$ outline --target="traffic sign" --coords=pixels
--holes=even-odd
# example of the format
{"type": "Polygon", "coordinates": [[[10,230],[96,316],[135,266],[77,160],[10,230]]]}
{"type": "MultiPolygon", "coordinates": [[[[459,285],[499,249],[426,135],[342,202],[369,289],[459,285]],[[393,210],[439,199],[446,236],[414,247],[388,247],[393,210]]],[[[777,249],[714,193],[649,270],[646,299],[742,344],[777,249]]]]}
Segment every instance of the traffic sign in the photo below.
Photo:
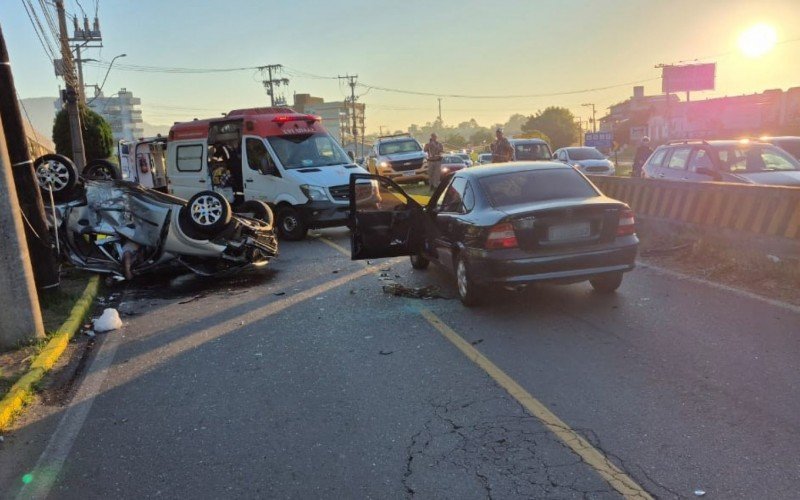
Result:
{"type": "Polygon", "coordinates": [[[613,141],[613,132],[587,132],[585,135],[585,139],[584,143],[586,146],[600,148],[611,148],[613,141]]]}

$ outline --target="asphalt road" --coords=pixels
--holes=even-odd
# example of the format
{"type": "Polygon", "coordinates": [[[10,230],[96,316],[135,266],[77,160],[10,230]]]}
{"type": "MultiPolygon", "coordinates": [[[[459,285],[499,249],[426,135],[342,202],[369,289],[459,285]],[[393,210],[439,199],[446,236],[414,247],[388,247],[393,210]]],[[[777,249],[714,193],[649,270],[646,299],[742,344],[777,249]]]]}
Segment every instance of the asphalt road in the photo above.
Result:
{"type": "MultiPolygon", "coordinates": [[[[546,286],[520,294],[500,293],[482,308],[467,311],[457,300],[396,298],[380,291],[387,278],[409,286],[438,285],[446,296],[456,295],[450,278],[440,269],[413,271],[406,259],[356,263],[319,238],[297,243],[282,243],[280,256],[267,269],[212,284],[190,277],[159,277],[130,288],[121,299],[127,327],[99,338],[68,404],[38,402],[0,446],[0,497],[105,498],[402,498],[617,498],[621,496],[592,460],[580,456],[556,434],[566,429],[584,438],[602,456],[655,498],[692,497],[699,488],[707,498],[796,498],[800,477],[800,311],[642,267],[629,274],[618,294],[594,295],[588,285],[546,286]],[[442,330],[452,331],[496,369],[474,363],[442,330]],[[528,397],[561,419],[556,428],[519,403],[528,397]],[[500,371],[521,388],[514,398],[498,380],[500,371]]],[[[329,240],[347,248],[347,231],[332,230],[321,233],[329,240]]]]}

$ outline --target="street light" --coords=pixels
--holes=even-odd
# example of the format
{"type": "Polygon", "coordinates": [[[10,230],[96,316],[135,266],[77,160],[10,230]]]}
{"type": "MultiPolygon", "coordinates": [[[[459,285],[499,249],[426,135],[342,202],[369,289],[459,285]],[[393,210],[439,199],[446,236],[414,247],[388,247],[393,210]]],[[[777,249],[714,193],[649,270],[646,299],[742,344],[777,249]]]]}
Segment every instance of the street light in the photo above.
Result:
{"type": "Polygon", "coordinates": [[[87,103],[87,105],[92,103],[101,93],[107,79],[115,61],[120,58],[128,56],[124,53],[116,56],[110,61],[107,71],[101,84],[97,90],[94,98],[87,103]]]}
{"type": "Polygon", "coordinates": [[[591,118],[592,126],[592,131],[596,133],[596,117],[595,104],[593,103],[585,103],[580,105],[586,107],[591,107],[592,109],[592,120],[591,118]]]}

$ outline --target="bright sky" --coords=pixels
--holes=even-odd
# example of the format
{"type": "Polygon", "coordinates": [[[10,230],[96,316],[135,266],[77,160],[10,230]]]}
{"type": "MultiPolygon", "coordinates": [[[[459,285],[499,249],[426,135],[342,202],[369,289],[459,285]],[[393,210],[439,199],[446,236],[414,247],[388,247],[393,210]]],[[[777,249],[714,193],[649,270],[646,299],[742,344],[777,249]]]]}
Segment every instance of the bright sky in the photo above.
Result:
{"type": "MultiPolygon", "coordinates": [[[[612,89],[571,95],[501,99],[443,98],[442,111],[446,125],[475,118],[483,126],[505,121],[512,113],[530,114],[549,105],[566,106],[585,120],[590,113],[581,103],[595,103],[600,117],[607,107],[630,96],[633,82],[643,81],[648,94],[660,92],[660,73],[653,65],[696,59],[717,62],[717,91],[693,94],[693,99],[800,86],[800,0],[526,0],[406,0],[402,1],[364,0],[269,1],[257,0],[98,0],[105,47],[83,55],[107,61],[121,53],[128,54],[118,64],[194,68],[226,68],[281,64],[290,69],[283,75],[291,80],[287,93],[311,93],[328,101],[341,100],[349,89],[335,80],[304,77],[298,72],[327,76],[358,74],[360,82],[375,86],[440,94],[505,95],[549,94],[621,85],[612,89]],[[739,36],[756,23],[773,27],[778,45],[761,57],[747,57],[739,49],[739,36]]],[[[125,87],[141,98],[145,121],[157,124],[213,115],[239,107],[263,106],[268,100],[255,70],[202,74],[127,71],[114,67],[105,88],[107,95],[125,87]]],[[[23,9],[23,0],[3,0],[0,5],[0,20],[9,49],[18,90],[22,98],[57,95],[59,83],[23,9]]],[[[408,95],[358,87],[361,102],[367,103],[367,131],[386,126],[393,130],[434,120],[437,113],[437,97],[408,95]]],[[[86,83],[100,83],[105,72],[104,68],[86,67],[86,83]]],[[[67,12],[80,13],[78,0],[66,0],[67,12]]],[[[93,15],[96,0],[79,0],[85,10],[93,15]]]]}

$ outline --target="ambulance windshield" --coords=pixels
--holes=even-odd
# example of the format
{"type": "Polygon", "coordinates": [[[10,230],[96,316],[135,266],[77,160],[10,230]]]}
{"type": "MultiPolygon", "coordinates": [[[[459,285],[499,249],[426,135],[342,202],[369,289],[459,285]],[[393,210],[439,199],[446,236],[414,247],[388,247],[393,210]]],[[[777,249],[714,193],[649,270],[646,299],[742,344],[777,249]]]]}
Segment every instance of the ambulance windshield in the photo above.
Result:
{"type": "Polygon", "coordinates": [[[312,134],[274,136],[266,138],[276,153],[282,165],[287,169],[322,167],[347,164],[352,162],[348,156],[336,142],[327,133],[316,133],[312,134]]]}

